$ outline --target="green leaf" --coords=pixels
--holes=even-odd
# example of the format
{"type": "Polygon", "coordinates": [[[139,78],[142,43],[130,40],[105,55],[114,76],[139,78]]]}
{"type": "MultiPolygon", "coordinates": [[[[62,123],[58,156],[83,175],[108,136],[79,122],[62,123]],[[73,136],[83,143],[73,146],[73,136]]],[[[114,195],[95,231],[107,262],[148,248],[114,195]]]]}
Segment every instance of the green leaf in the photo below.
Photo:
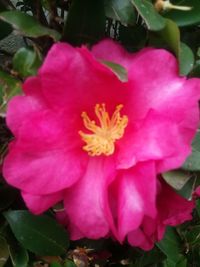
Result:
{"type": "Polygon", "coordinates": [[[183,163],[182,169],[192,171],[200,171],[200,131],[198,131],[192,144],[192,153],[187,159],[184,164],[183,163]]]}
{"type": "Polygon", "coordinates": [[[60,33],[56,31],[43,26],[35,19],[31,16],[16,10],[12,11],[8,11],[2,12],[0,14],[0,19],[8,23],[17,31],[22,35],[27,37],[36,38],[44,36],[49,36],[55,40],[56,41],[58,41],[61,37],[60,33]]]}
{"type": "Polygon", "coordinates": [[[8,260],[9,256],[8,246],[6,240],[2,237],[0,235],[0,267],[3,267],[7,260],[8,260]]]}
{"type": "Polygon", "coordinates": [[[169,47],[176,55],[178,58],[180,51],[180,32],[178,26],[172,20],[166,19],[166,24],[164,28],[159,32],[159,34],[165,42],[169,47]]]}
{"type": "Polygon", "coordinates": [[[171,227],[168,227],[164,237],[161,241],[156,244],[161,251],[167,256],[168,260],[174,263],[176,263],[180,260],[181,256],[181,241],[175,229],[171,227]]]}
{"type": "Polygon", "coordinates": [[[20,210],[21,211],[9,211],[4,213],[5,216],[15,236],[20,243],[27,249],[37,254],[42,255],[60,255],[65,253],[69,245],[69,241],[68,236],[64,228],[59,225],[55,220],[45,215],[37,216],[32,215],[28,211],[24,211],[20,210]]]}
{"type": "Polygon", "coordinates": [[[26,77],[28,76],[35,75],[42,62],[41,63],[41,59],[36,51],[34,51],[34,50],[22,47],[16,53],[13,58],[13,66],[14,70],[18,72],[22,77],[26,77]]]}
{"type": "Polygon", "coordinates": [[[121,80],[123,82],[127,82],[128,80],[128,74],[126,69],[122,66],[116,63],[108,61],[102,60],[101,59],[101,63],[102,63],[107,66],[107,67],[113,71],[120,81],[121,80]]]}
{"type": "Polygon", "coordinates": [[[171,10],[162,14],[166,17],[176,22],[178,26],[187,26],[196,24],[200,23],[200,1],[198,0],[174,0],[172,1],[174,5],[187,6],[189,6],[193,8],[189,11],[171,10]]]}
{"type": "Polygon", "coordinates": [[[104,1],[100,0],[73,0],[68,14],[64,29],[63,39],[75,45],[79,45],[85,43],[92,44],[100,39],[104,36],[105,26],[105,18],[104,1]]]}
{"type": "Polygon", "coordinates": [[[187,199],[192,199],[192,195],[196,184],[196,179],[195,175],[193,175],[180,190],[177,191],[179,195],[180,194],[183,197],[187,199]]]}
{"type": "Polygon", "coordinates": [[[138,12],[145,22],[149,30],[156,31],[158,31],[164,28],[166,23],[166,20],[159,14],[158,13],[151,2],[147,0],[131,0],[132,3],[138,12]]]}
{"type": "Polygon", "coordinates": [[[180,74],[185,76],[185,75],[189,74],[189,73],[192,69],[194,65],[194,55],[192,51],[186,44],[182,43],[180,45],[179,62],[179,66],[180,70],[179,69],[180,74]]]}
{"type": "Polygon", "coordinates": [[[164,260],[164,266],[162,267],[187,267],[187,260],[186,258],[182,256],[180,260],[178,260],[180,261],[176,263],[172,261],[171,262],[168,258],[165,262],[164,260]]]}
{"type": "Polygon", "coordinates": [[[14,267],[27,267],[28,265],[29,257],[27,252],[26,249],[19,245],[14,245],[16,246],[9,247],[10,254],[11,260],[13,264],[14,267]]]}
{"type": "Polygon", "coordinates": [[[0,70],[0,113],[4,113],[6,109],[6,106],[10,98],[14,97],[13,96],[21,93],[21,82],[17,79],[6,73],[0,70]]]}
{"type": "Polygon", "coordinates": [[[134,9],[130,1],[131,0],[107,0],[105,6],[105,12],[107,17],[120,21],[123,25],[127,26],[128,25],[134,25],[136,21],[136,14],[134,9]]]}
{"type": "Polygon", "coordinates": [[[185,172],[180,170],[174,170],[162,174],[163,177],[166,182],[175,189],[178,190],[182,189],[184,185],[188,182],[191,177],[191,174],[189,172],[185,172]]]}

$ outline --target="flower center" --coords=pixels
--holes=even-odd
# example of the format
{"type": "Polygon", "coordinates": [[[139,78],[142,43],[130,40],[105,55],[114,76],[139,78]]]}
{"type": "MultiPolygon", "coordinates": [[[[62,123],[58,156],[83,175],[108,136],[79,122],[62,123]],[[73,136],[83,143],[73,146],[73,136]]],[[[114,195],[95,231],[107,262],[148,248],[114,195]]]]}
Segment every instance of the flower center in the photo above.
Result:
{"type": "Polygon", "coordinates": [[[89,134],[79,131],[79,133],[83,140],[86,144],[83,148],[83,150],[87,151],[90,156],[95,156],[104,155],[108,156],[113,154],[115,149],[115,141],[123,137],[125,129],[128,123],[128,117],[124,115],[122,116],[120,115],[120,111],[124,105],[117,105],[113,114],[111,118],[106,110],[105,104],[96,104],[95,109],[95,113],[99,121],[99,125],[96,125],[95,121],[89,118],[86,112],[82,112],[82,115],[84,126],[93,133],[89,134]]]}

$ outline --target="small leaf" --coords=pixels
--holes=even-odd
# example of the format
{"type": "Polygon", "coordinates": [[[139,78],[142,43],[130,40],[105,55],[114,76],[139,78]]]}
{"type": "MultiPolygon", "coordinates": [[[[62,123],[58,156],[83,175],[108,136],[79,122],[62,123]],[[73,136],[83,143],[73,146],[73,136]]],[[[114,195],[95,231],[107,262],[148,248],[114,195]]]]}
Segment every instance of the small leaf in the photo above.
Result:
{"type": "Polygon", "coordinates": [[[20,210],[21,211],[9,211],[4,213],[5,216],[15,236],[20,243],[27,249],[37,254],[42,255],[60,255],[65,253],[69,245],[69,241],[68,236],[65,230],[53,219],[45,215],[37,216],[32,215],[28,211],[24,211],[20,210]]]}
{"type": "Polygon", "coordinates": [[[194,140],[193,139],[192,148],[192,153],[187,159],[184,164],[183,163],[182,169],[192,171],[200,171],[200,131],[198,131],[194,140]]]}
{"type": "Polygon", "coordinates": [[[0,267],[3,267],[7,260],[8,260],[9,256],[8,245],[6,241],[3,237],[0,236],[0,267]]]}
{"type": "Polygon", "coordinates": [[[188,74],[192,69],[194,65],[194,55],[192,51],[186,44],[182,43],[180,45],[179,62],[180,74],[184,76],[188,74]]]}
{"type": "Polygon", "coordinates": [[[65,23],[63,39],[75,45],[79,45],[85,43],[92,44],[100,39],[104,36],[105,28],[105,22],[106,22],[105,18],[104,1],[100,0],[73,0],[69,11],[67,17],[66,23],[65,23]]]}
{"type": "Polygon", "coordinates": [[[174,263],[176,263],[180,260],[181,256],[180,251],[181,245],[181,241],[175,229],[171,227],[168,227],[164,237],[161,241],[156,244],[161,251],[167,256],[168,260],[174,263]]]}
{"type": "Polygon", "coordinates": [[[175,53],[177,57],[179,56],[180,48],[180,32],[178,26],[172,20],[166,19],[166,24],[164,28],[159,32],[159,34],[162,38],[167,44],[171,50],[175,53]]]}
{"type": "Polygon", "coordinates": [[[172,1],[174,5],[187,6],[193,7],[192,8],[192,9],[188,11],[173,10],[163,13],[164,16],[176,22],[178,26],[187,26],[196,24],[200,23],[200,15],[199,17],[200,11],[200,1],[198,0],[174,0],[172,1]]]}
{"type": "Polygon", "coordinates": [[[106,16],[115,20],[116,20],[120,21],[123,25],[127,26],[128,25],[134,25],[136,21],[136,16],[135,11],[130,1],[131,0],[108,0],[106,1],[105,10],[106,16]]]}
{"type": "Polygon", "coordinates": [[[35,75],[42,62],[41,63],[41,59],[36,51],[23,47],[16,52],[16,53],[13,58],[13,66],[14,70],[18,72],[22,77],[26,77],[28,76],[35,75]]]}
{"type": "Polygon", "coordinates": [[[188,181],[191,177],[191,174],[189,172],[185,172],[180,170],[174,170],[162,174],[163,177],[166,182],[175,189],[177,190],[181,190],[183,187],[188,181]]]}
{"type": "Polygon", "coordinates": [[[166,20],[157,12],[152,3],[149,2],[151,1],[145,0],[131,0],[132,3],[138,12],[145,22],[149,30],[156,31],[158,31],[164,28],[166,23],[166,20]]]}
{"type": "Polygon", "coordinates": [[[123,82],[127,82],[128,80],[128,74],[126,69],[122,66],[116,63],[108,61],[102,60],[101,59],[101,63],[102,63],[107,66],[107,67],[113,71],[120,81],[121,80],[123,82]]]}
{"type": "Polygon", "coordinates": [[[16,10],[12,11],[8,11],[2,12],[0,14],[0,19],[10,24],[17,31],[22,35],[27,37],[36,38],[44,36],[49,36],[55,40],[56,41],[58,41],[61,37],[60,33],[56,31],[43,26],[35,19],[31,16],[29,15],[16,10]]]}

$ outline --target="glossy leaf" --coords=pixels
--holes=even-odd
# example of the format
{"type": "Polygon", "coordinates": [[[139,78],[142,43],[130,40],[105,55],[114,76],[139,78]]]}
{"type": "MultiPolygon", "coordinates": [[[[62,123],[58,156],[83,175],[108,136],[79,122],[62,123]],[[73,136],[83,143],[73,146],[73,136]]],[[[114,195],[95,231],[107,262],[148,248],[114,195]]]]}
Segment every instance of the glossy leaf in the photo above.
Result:
{"type": "Polygon", "coordinates": [[[182,43],[180,45],[179,62],[179,69],[180,74],[185,76],[185,75],[189,74],[189,73],[192,69],[194,65],[194,55],[192,51],[186,44],[182,43]]]}
{"type": "Polygon", "coordinates": [[[36,51],[34,51],[34,50],[22,47],[22,48],[18,50],[14,56],[13,61],[13,67],[15,71],[16,71],[23,77],[31,76],[36,74],[38,69],[41,64],[41,59],[36,51]]]}
{"type": "Polygon", "coordinates": [[[64,34],[63,39],[66,41],[71,43],[75,45],[79,45],[85,43],[92,44],[100,39],[104,36],[105,26],[105,18],[104,1],[100,0],[74,0],[71,5],[67,18],[64,29],[64,34]]]}
{"type": "Polygon", "coordinates": [[[16,10],[12,11],[8,11],[2,12],[0,14],[0,19],[8,23],[20,34],[27,37],[36,38],[44,36],[49,36],[55,40],[56,41],[58,41],[61,37],[61,35],[56,31],[43,26],[35,19],[31,16],[29,15],[16,10]]]}
{"type": "Polygon", "coordinates": [[[134,9],[130,1],[131,0],[107,0],[105,6],[105,12],[107,17],[120,21],[123,25],[134,25],[136,21],[136,14],[134,9]]]}
{"type": "Polygon", "coordinates": [[[138,12],[145,22],[149,30],[156,31],[158,31],[164,28],[166,23],[165,19],[158,13],[151,2],[147,0],[131,0],[132,3],[138,12]]]}
{"type": "Polygon", "coordinates": [[[189,172],[185,172],[180,170],[174,170],[162,174],[162,175],[166,182],[170,185],[175,189],[177,190],[181,190],[186,183],[188,182],[191,177],[191,174],[189,172]]]}
{"type": "Polygon", "coordinates": [[[15,236],[20,243],[27,249],[37,254],[42,255],[60,255],[66,252],[69,244],[68,236],[65,230],[53,219],[45,215],[37,216],[32,215],[28,211],[24,211],[20,210],[21,211],[9,211],[4,214],[15,236]]]}
{"type": "Polygon", "coordinates": [[[115,73],[115,74],[118,78],[120,80],[124,82],[128,81],[128,74],[126,69],[122,66],[116,63],[108,61],[102,60],[100,61],[115,73]]]}
{"type": "Polygon", "coordinates": [[[182,167],[183,169],[191,171],[200,171],[200,133],[199,130],[192,144],[192,153],[187,159],[182,167]]]}
{"type": "Polygon", "coordinates": [[[183,6],[189,6],[193,8],[189,11],[171,10],[162,14],[166,17],[176,22],[178,26],[186,26],[200,23],[200,1],[198,0],[172,0],[173,4],[183,6]]]}
{"type": "Polygon", "coordinates": [[[168,260],[174,263],[176,263],[180,260],[181,256],[180,252],[181,250],[181,241],[178,236],[175,229],[171,227],[168,227],[164,237],[161,241],[157,243],[157,245],[163,253],[167,256],[168,260]]]}
{"type": "Polygon", "coordinates": [[[176,55],[178,58],[180,51],[180,32],[178,26],[172,20],[166,19],[166,24],[164,28],[159,32],[159,34],[169,47],[176,55]]]}
{"type": "Polygon", "coordinates": [[[7,261],[9,256],[8,245],[6,241],[3,237],[0,236],[0,267],[3,267],[6,262],[7,261]]]}

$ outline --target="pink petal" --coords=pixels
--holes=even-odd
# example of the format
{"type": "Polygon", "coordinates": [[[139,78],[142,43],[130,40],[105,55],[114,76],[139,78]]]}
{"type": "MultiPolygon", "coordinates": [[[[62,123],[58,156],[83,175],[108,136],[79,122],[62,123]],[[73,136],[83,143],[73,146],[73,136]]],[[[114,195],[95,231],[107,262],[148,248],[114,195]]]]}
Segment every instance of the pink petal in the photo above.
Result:
{"type": "Polygon", "coordinates": [[[168,185],[163,181],[161,181],[162,187],[162,188],[158,197],[157,203],[158,207],[158,214],[160,223],[164,224],[165,225],[169,225],[174,226],[182,223],[193,218],[192,217],[191,213],[194,208],[194,201],[189,201],[185,199],[179,195],[168,185]]]}
{"type": "Polygon", "coordinates": [[[98,59],[108,61],[115,62],[113,63],[119,64],[126,68],[127,68],[127,71],[132,63],[133,65],[134,59],[136,54],[132,54],[127,52],[121,45],[111,39],[104,39],[104,40],[93,46],[91,51],[94,56],[98,59]]]}
{"type": "Polygon", "coordinates": [[[90,158],[87,169],[82,179],[71,188],[65,192],[64,203],[66,212],[69,219],[71,236],[72,239],[76,239],[77,236],[76,229],[84,235],[85,237],[90,238],[97,239],[101,237],[105,237],[109,232],[108,215],[106,211],[108,209],[107,190],[109,183],[113,180],[114,164],[110,158],[90,158]]]}
{"type": "Polygon", "coordinates": [[[195,110],[194,114],[195,118],[193,122],[190,118],[189,122],[188,120],[191,113],[190,109],[196,107],[200,94],[200,90],[199,79],[193,79],[187,80],[184,78],[180,78],[178,74],[178,63],[174,56],[165,50],[159,49],[146,50],[146,49],[138,53],[136,57],[129,73],[129,81],[133,91],[132,97],[136,99],[134,107],[134,116],[143,117],[148,113],[149,109],[159,110],[159,112],[180,123],[184,121],[187,116],[186,122],[187,120],[189,125],[183,124],[191,129],[195,126],[190,124],[195,123],[196,128],[198,110],[195,110]]]}
{"type": "Polygon", "coordinates": [[[17,143],[12,143],[10,151],[6,157],[4,162],[3,169],[3,173],[8,183],[28,193],[35,195],[44,195],[53,193],[61,190],[70,186],[74,183],[83,175],[86,163],[85,155],[73,150],[56,149],[52,149],[41,151],[37,151],[21,149],[20,148],[17,143]]]}
{"type": "Polygon", "coordinates": [[[116,181],[112,185],[110,193],[113,197],[111,199],[112,202],[110,203],[111,207],[115,207],[115,211],[113,213],[116,218],[116,222],[118,230],[118,234],[117,238],[121,241],[123,241],[126,235],[130,232],[138,228],[143,220],[144,215],[148,215],[154,218],[156,214],[155,199],[156,201],[156,182],[155,167],[153,162],[145,162],[137,165],[133,168],[129,170],[124,171],[120,173],[116,181]]]}
{"type": "Polygon", "coordinates": [[[124,90],[122,90],[123,83],[119,81],[119,80],[111,70],[96,60],[88,50],[84,47],[77,49],[74,48],[69,45],[62,43],[58,43],[53,46],[49,52],[39,72],[39,76],[41,81],[43,94],[48,103],[54,108],[67,108],[72,115],[74,113],[80,116],[83,111],[92,112],[96,103],[105,103],[109,106],[111,110],[125,98],[127,98],[124,90]],[[106,94],[102,94],[102,87],[106,92],[106,94]],[[66,73],[66,75],[62,74],[66,73]]]}
{"type": "Polygon", "coordinates": [[[129,168],[138,162],[152,160],[158,161],[159,167],[157,167],[161,172],[161,164],[172,157],[175,160],[170,162],[164,169],[168,168],[169,169],[179,167],[185,160],[185,158],[191,153],[190,143],[185,141],[182,137],[182,133],[181,133],[177,123],[165,116],[165,114],[161,114],[153,110],[151,110],[148,114],[144,120],[138,122],[137,124],[128,126],[123,139],[117,144],[118,148],[118,152],[117,165],[118,168],[129,168]]]}
{"type": "Polygon", "coordinates": [[[57,203],[62,200],[63,196],[63,194],[61,191],[56,193],[47,195],[34,195],[24,192],[21,193],[26,205],[31,212],[35,214],[39,214],[44,212],[57,203]]]}
{"type": "Polygon", "coordinates": [[[151,239],[147,236],[146,236],[142,230],[138,229],[136,230],[135,230],[128,235],[128,242],[133,246],[138,247],[146,251],[151,250],[153,248],[154,244],[151,239]]]}
{"type": "Polygon", "coordinates": [[[189,201],[185,199],[179,195],[168,185],[161,179],[158,183],[159,192],[157,198],[157,215],[154,219],[147,216],[144,217],[141,226],[137,230],[133,231],[128,234],[128,240],[131,245],[140,247],[145,250],[149,250],[152,249],[155,242],[161,240],[163,237],[167,226],[175,226],[193,218],[191,214],[194,208],[194,201],[189,201]]]}

